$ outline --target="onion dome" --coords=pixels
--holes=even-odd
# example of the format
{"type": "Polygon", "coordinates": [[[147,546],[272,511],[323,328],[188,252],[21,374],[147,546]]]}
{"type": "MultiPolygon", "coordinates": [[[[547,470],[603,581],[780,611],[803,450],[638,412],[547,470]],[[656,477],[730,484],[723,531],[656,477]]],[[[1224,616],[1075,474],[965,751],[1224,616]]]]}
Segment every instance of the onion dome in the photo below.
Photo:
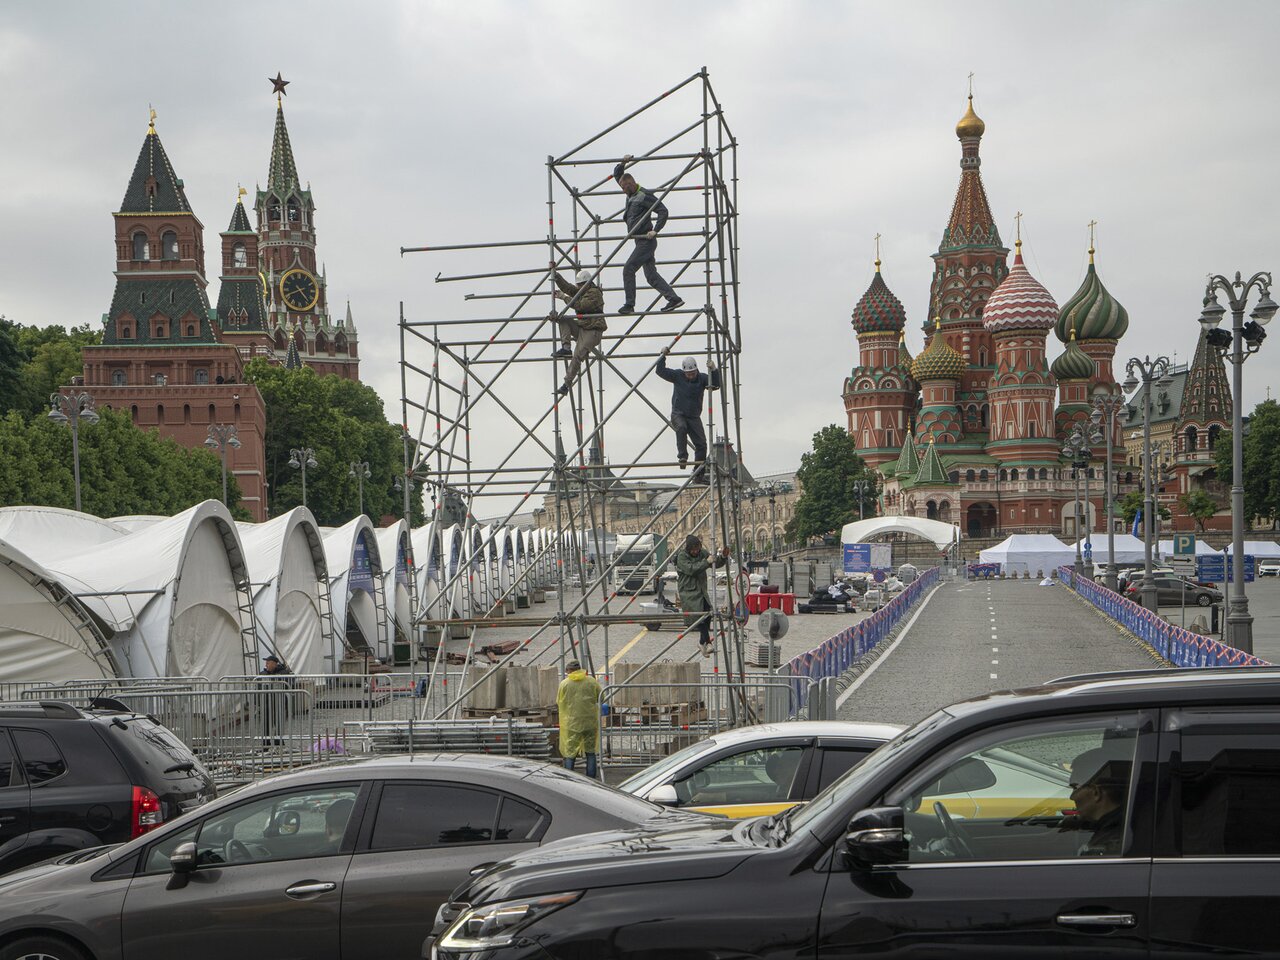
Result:
{"type": "Polygon", "coordinates": [[[890,333],[903,331],[906,321],[906,314],[902,303],[887,287],[880,272],[880,259],[875,260],[876,271],[871,284],[855,306],[852,315],[852,324],[857,334],[876,333],[890,333]]]}
{"type": "Polygon", "coordinates": [[[969,94],[967,110],[956,126],[956,134],[959,139],[976,138],[981,138],[985,131],[985,124],[974,111],[972,94],[969,94]]]}
{"type": "Polygon", "coordinates": [[[947,344],[941,333],[941,323],[939,318],[935,318],[935,330],[928,346],[912,363],[912,377],[919,383],[931,380],[950,379],[958,381],[969,365],[964,357],[947,344]]]}
{"type": "Polygon", "coordinates": [[[1058,381],[1077,380],[1092,380],[1096,374],[1096,368],[1094,362],[1079,346],[1076,340],[1075,332],[1072,328],[1065,352],[1055,359],[1051,367],[1052,374],[1058,381]]]}
{"type": "Polygon", "coordinates": [[[1011,330],[1049,330],[1057,322],[1059,311],[1057,304],[1044,286],[1031,275],[1023,263],[1020,240],[1017,240],[1014,263],[1008,275],[990,295],[983,306],[982,317],[985,330],[994,333],[1011,330]]]}
{"type": "Polygon", "coordinates": [[[1080,340],[1119,340],[1127,330],[1129,320],[1127,311],[1107,290],[1097,275],[1093,257],[1095,252],[1092,245],[1089,250],[1090,260],[1085,279],[1076,293],[1063,304],[1056,325],[1056,334],[1059,340],[1065,343],[1069,340],[1073,330],[1080,340]]]}

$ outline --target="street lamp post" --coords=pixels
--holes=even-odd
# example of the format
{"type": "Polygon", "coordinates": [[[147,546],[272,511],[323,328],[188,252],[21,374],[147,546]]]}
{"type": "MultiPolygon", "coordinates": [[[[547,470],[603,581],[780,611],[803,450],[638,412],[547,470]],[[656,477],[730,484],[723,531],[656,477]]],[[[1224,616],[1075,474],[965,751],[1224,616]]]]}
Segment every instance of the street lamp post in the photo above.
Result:
{"type": "Polygon", "coordinates": [[[1143,513],[1144,575],[1141,591],[1141,606],[1153,611],[1158,610],[1158,593],[1152,577],[1152,557],[1154,526],[1154,496],[1152,464],[1151,418],[1153,410],[1152,387],[1155,383],[1164,384],[1169,383],[1170,360],[1162,355],[1155,358],[1148,357],[1130,359],[1126,364],[1127,378],[1123,388],[1128,392],[1135,390],[1141,381],[1143,388],[1143,473],[1144,490],[1143,513]]]}
{"type": "Polygon", "coordinates": [[[867,490],[872,486],[871,482],[865,479],[853,480],[853,487],[858,496],[859,520],[864,519],[864,496],[867,490]]]}
{"type": "Polygon", "coordinates": [[[317,466],[313,448],[290,448],[290,455],[289,466],[301,470],[302,504],[305,508],[307,504],[306,481],[306,472],[308,467],[313,468],[317,466]]]}
{"type": "Polygon", "coordinates": [[[75,502],[75,510],[81,512],[81,488],[78,435],[80,421],[90,425],[98,422],[99,416],[94,407],[94,398],[86,392],[68,394],[54,393],[51,396],[51,409],[47,416],[56,423],[68,424],[72,430],[73,450],[73,467],[75,502]]]}
{"type": "Polygon", "coordinates": [[[1094,412],[1090,417],[1095,426],[1100,422],[1104,422],[1105,450],[1105,481],[1106,486],[1105,511],[1107,531],[1108,557],[1105,572],[1105,584],[1109,591],[1118,592],[1118,574],[1115,560],[1113,506],[1114,491],[1113,464],[1112,460],[1116,417],[1124,405],[1123,396],[1100,386],[1093,399],[1094,412]]]}
{"type": "Polygon", "coordinates": [[[357,478],[358,482],[359,496],[359,513],[364,514],[363,501],[363,480],[371,477],[370,468],[368,462],[358,461],[350,463],[348,476],[357,478]]]}
{"type": "Polygon", "coordinates": [[[1080,549],[1081,541],[1085,543],[1091,554],[1091,540],[1089,536],[1092,526],[1089,519],[1090,499],[1087,470],[1091,461],[1093,447],[1103,439],[1101,432],[1091,423],[1078,422],[1074,426],[1063,445],[1063,452],[1071,461],[1076,482],[1077,542],[1077,553],[1076,570],[1077,574],[1083,574],[1083,560],[1080,549]],[[1082,472],[1084,483],[1084,535],[1080,535],[1081,520],[1079,519],[1080,509],[1079,482],[1082,472]]]}
{"type": "Polygon", "coordinates": [[[1247,653],[1253,653],[1252,634],[1253,621],[1244,588],[1244,526],[1242,380],[1242,362],[1259,349],[1266,335],[1264,328],[1278,310],[1270,295],[1271,272],[1257,272],[1246,282],[1238,271],[1232,281],[1221,275],[1211,275],[1208,281],[1200,322],[1207,333],[1206,342],[1233,365],[1232,378],[1232,582],[1227,614],[1225,639],[1228,644],[1247,653]],[[1217,329],[1226,309],[1216,300],[1218,291],[1226,295],[1232,314],[1231,332],[1217,329]],[[1249,294],[1254,288],[1261,297],[1252,310],[1249,323],[1243,320],[1249,294]]]}
{"type": "Polygon", "coordinates": [[[222,499],[224,506],[227,505],[227,448],[235,449],[240,447],[241,443],[238,438],[238,430],[234,424],[209,424],[205,446],[219,453],[221,461],[222,499]]]}

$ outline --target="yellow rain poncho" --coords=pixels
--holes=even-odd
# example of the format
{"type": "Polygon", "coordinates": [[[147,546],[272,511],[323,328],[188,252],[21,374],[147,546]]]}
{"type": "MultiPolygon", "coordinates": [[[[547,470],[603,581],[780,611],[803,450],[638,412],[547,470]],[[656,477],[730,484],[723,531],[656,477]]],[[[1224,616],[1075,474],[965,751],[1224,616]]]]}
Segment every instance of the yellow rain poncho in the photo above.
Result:
{"type": "Polygon", "coordinates": [[[601,691],[599,683],[584,670],[579,669],[570,672],[560,684],[557,693],[557,702],[560,729],[559,738],[559,749],[563,757],[583,757],[588,753],[597,754],[600,713],[599,703],[601,691]]]}

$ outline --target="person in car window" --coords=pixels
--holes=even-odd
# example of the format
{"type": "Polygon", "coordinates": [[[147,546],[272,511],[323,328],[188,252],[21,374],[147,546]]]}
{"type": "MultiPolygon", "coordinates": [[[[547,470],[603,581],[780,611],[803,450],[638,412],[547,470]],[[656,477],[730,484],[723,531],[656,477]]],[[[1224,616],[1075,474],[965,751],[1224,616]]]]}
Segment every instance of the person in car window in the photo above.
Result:
{"type": "Polygon", "coordinates": [[[1071,797],[1076,809],[1076,816],[1067,820],[1063,829],[1091,829],[1094,833],[1080,846],[1080,856],[1117,856],[1123,848],[1125,802],[1132,766],[1131,761],[1114,757],[1114,753],[1103,748],[1094,748],[1078,756],[1072,764],[1070,774],[1071,797]]]}

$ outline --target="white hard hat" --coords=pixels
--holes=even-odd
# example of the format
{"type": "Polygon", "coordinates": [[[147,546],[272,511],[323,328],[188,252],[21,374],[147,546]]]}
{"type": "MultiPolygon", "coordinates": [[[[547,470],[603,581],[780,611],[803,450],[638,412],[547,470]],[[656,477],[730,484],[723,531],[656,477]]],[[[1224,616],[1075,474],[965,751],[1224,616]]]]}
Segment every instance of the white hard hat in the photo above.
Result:
{"type": "Polygon", "coordinates": [[[590,280],[592,276],[592,271],[586,268],[583,268],[578,271],[575,279],[578,284],[583,284],[590,280]]]}
{"type": "Polygon", "coordinates": [[[698,368],[696,360],[692,357],[687,357],[682,361],[681,368],[684,372],[695,372],[698,368]]]}

